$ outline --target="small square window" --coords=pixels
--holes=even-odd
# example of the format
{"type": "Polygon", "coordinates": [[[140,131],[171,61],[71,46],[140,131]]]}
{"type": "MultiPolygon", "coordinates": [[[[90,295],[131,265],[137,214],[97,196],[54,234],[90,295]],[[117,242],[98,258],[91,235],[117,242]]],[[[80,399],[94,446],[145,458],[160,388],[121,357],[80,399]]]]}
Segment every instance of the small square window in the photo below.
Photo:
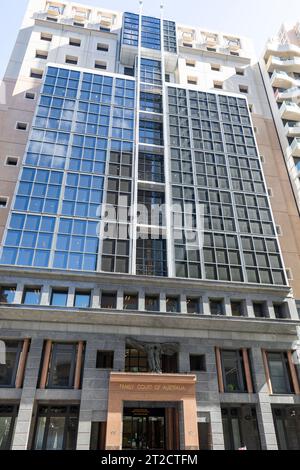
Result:
{"type": "Polygon", "coordinates": [[[197,77],[188,77],[187,79],[187,83],[193,85],[197,85],[197,77]]]}
{"type": "Polygon", "coordinates": [[[242,93],[247,94],[248,92],[248,86],[243,85],[239,85],[239,91],[242,93]]]}
{"type": "Polygon", "coordinates": [[[124,67],[124,75],[131,76],[133,77],[134,75],[134,68],[130,67],[124,67]]]}
{"type": "Polygon", "coordinates": [[[129,294],[125,293],[124,295],[123,304],[123,308],[126,310],[138,310],[138,295],[136,294],[129,294]]]}
{"type": "Polygon", "coordinates": [[[211,70],[214,71],[220,72],[221,68],[222,67],[218,64],[210,64],[211,70]]]}
{"type": "Polygon", "coordinates": [[[102,292],[101,299],[101,308],[110,309],[116,309],[117,305],[117,294],[116,292],[110,293],[106,293],[102,292]]]}
{"type": "Polygon", "coordinates": [[[147,295],[145,297],[145,309],[146,311],[159,312],[160,310],[160,304],[159,306],[160,301],[159,296],[155,296],[147,295]]]}
{"type": "Polygon", "coordinates": [[[22,304],[27,305],[39,305],[40,301],[41,293],[41,288],[37,287],[38,288],[32,288],[26,287],[23,293],[22,304]]]}
{"type": "Polygon", "coordinates": [[[97,46],[97,51],[108,52],[109,50],[109,45],[107,44],[102,43],[98,43],[97,46]]]}
{"type": "Polygon", "coordinates": [[[74,307],[83,308],[89,308],[91,303],[91,291],[75,291],[74,302],[74,307]]]}
{"type": "Polygon", "coordinates": [[[223,83],[221,82],[214,82],[213,85],[215,89],[223,89],[223,83]]]}
{"type": "Polygon", "coordinates": [[[195,298],[187,297],[186,301],[187,305],[187,313],[190,314],[199,314],[200,312],[200,300],[199,298],[195,298]]]}
{"type": "Polygon", "coordinates": [[[35,93],[30,92],[26,92],[25,94],[25,98],[30,100],[34,100],[36,95],[35,94],[35,93]]]}
{"type": "Polygon", "coordinates": [[[100,61],[95,61],[95,68],[98,69],[105,70],[107,69],[107,65],[106,62],[100,61]]]}
{"type": "Polygon", "coordinates": [[[49,42],[51,42],[53,37],[52,34],[46,33],[41,33],[41,40],[49,42]]]}
{"type": "Polygon", "coordinates": [[[78,63],[78,57],[70,56],[66,56],[65,61],[65,63],[73,65],[77,65],[78,63]]]}
{"type": "Polygon", "coordinates": [[[186,60],[186,66],[191,67],[195,67],[196,65],[196,61],[192,60],[186,60]]]}
{"type": "Polygon", "coordinates": [[[274,310],[276,319],[284,319],[289,318],[288,311],[288,307],[286,303],[273,303],[274,310]]]}
{"type": "Polygon", "coordinates": [[[178,297],[177,297],[170,296],[166,297],[166,312],[171,313],[176,313],[180,312],[180,298],[178,297]]]}
{"type": "Polygon", "coordinates": [[[67,307],[68,291],[67,289],[53,289],[51,295],[51,299],[50,304],[51,306],[62,307],[67,307]]]}
{"type": "Polygon", "coordinates": [[[210,308],[211,315],[216,316],[220,316],[224,315],[224,308],[223,301],[221,300],[211,300],[213,299],[209,300],[210,308]]]}
{"type": "Polygon", "coordinates": [[[18,157],[8,156],[6,160],[6,165],[11,166],[17,166],[19,161],[19,158],[18,157]]]}
{"type": "Polygon", "coordinates": [[[114,365],[114,351],[97,351],[96,366],[97,369],[113,369],[114,365]]]}
{"type": "Polygon", "coordinates": [[[7,207],[8,199],[9,198],[4,197],[0,197],[0,208],[5,208],[7,207]]]}
{"type": "Polygon", "coordinates": [[[232,316],[235,317],[242,317],[243,315],[243,302],[239,301],[233,301],[231,302],[231,306],[232,316]]]}
{"type": "Polygon", "coordinates": [[[190,371],[193,372],[206,372],[206,360],[205,355],[190,355],[190,371]]]}
{"type": "Polygon", "coordinates": [[[70,46],[79,47],[81,46],[81,40],[76,38],[70,38],[69,40],[69,44],[70,46]]]}
{"type": "Polygon", "coordinates": [[[253,308],[254,314],[256,318],[266,318],[266,306],[264,302],[253,302],[253,308]]]}
{"type": "Polygon", "coordinates": [[[36,79],[42,79],[43,77],[43,70],[39,69],[31,69],[30,73],[30,77],[36,79]]]}
{"type": "Polygon", "coordinates": [[[35,56],[35,58],[46,60],[48,57],[48,53],[47,51],[37,50],[35,56]]]}
{"type": "Polygon", "coordinates": [[[27,131],[28,124],[26,123],[21,122],[17,122],[16,127],[17,130],[26,131],[27,131]]]}
{"type": "Polygon", "coordinates": [[[244,76],[245,74],[245,73],[244,69],[238,68],[236,68],[236,74],[240,76],[244,76]]]}
{"type": "Polygon", "coordinates": [[[12,304],[14,300],[16,291],[16,286],[0,286],[0,304],[12,304]]]}

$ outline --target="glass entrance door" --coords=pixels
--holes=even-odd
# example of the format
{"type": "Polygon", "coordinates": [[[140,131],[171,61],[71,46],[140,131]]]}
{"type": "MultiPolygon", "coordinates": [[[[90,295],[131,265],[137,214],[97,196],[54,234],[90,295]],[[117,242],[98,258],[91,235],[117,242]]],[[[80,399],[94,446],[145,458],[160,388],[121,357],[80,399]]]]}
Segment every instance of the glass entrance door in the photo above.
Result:
{"type": "Polygon", "coordinates": [[[124,408],[123,425],[123,449],[140,450],[165,450],[165,409],[128,409],[124,408]]]}

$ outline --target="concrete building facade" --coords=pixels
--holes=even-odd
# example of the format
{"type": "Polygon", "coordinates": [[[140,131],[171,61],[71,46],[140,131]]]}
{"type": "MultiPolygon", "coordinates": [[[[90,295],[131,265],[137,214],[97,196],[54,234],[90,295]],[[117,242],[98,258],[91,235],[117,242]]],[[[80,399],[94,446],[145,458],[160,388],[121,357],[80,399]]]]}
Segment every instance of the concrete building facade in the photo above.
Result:
{"type": "Polygon", "coordinates": [[[248,39],[177,24],[167,19],[144,16],[141,3],[139,13],[119,13],[72,3],[31,0],[4,78],[5,99],[0,109],[2,125],[0,139],[0,227],[1,231],[0,274],[1,345],[6,349],[6,365],[0,365],[0,448],[25,449],[242,449],[300,449],[300,373],[297,358],[297,328],[300,324],[297,302],[299,298],[299,215],[261,72],[248,39]]]}

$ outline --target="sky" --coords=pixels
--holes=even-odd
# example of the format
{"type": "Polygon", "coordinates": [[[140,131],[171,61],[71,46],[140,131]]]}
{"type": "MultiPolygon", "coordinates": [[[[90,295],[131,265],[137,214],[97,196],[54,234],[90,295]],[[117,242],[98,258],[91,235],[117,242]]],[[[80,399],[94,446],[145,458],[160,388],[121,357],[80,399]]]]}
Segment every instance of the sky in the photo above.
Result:
{"type": "MultiPolygon", "coordinates": [[[[204,29],[218,30],[232,34],[247,36],[253,40],[257,55],[261,55],[267,39],[276,34],[282,22],[286,21],[291,22],[300,21],[300,0],[250,0],[246,2],[242,0],[215,0],[210,2],[201,0],[165,0],[165,17],[183,24],[199,26],[204,29]]],[[[2,20],[0,32],[0,77],[2,77],[6,68],[11,53],[25,12],[28,0],[3,0],[1,4],[1,14],[2,20]]],[[[78,3],[101,7],[118,11],[127,11],[138,12],[139,0],[79,0],[78,3]]],[[[160,0],[144,0],[144,12],[149,15],[158,16],[160,11],[160,0]]]]}

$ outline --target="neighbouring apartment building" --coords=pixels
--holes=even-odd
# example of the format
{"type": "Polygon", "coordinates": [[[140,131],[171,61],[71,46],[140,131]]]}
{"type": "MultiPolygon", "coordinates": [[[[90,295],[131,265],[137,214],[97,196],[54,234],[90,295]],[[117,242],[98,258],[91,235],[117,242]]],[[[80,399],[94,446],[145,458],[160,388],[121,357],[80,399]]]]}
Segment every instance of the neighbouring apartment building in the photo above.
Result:
{"type": "MultiPolygon", "coordinates": [[[[0,349],[6,352],[6,364],[0,364],[0,449],[148,449],[153,450],[300,449],[300,375],[295,343],[299,338],[300,264],[300,224],[297,200],[296,170],[278,128],[278,119],[250,41],[244,38],[175,23],[167,18],[144,16],[142,3],[139,13],[110,11],[75,3],[30,0],[4,79],[5,100],[0,104],[0,349]],[[161,209],[152,217],[153,208],[161,209]]],[[[294,117],[287,117],[288,132],[294,132],[294,117]]],[[[279,84],[279,96],[295,92],[279,84]]],[[[295,73],[285,80],[298,81],[295,73]]]]}

